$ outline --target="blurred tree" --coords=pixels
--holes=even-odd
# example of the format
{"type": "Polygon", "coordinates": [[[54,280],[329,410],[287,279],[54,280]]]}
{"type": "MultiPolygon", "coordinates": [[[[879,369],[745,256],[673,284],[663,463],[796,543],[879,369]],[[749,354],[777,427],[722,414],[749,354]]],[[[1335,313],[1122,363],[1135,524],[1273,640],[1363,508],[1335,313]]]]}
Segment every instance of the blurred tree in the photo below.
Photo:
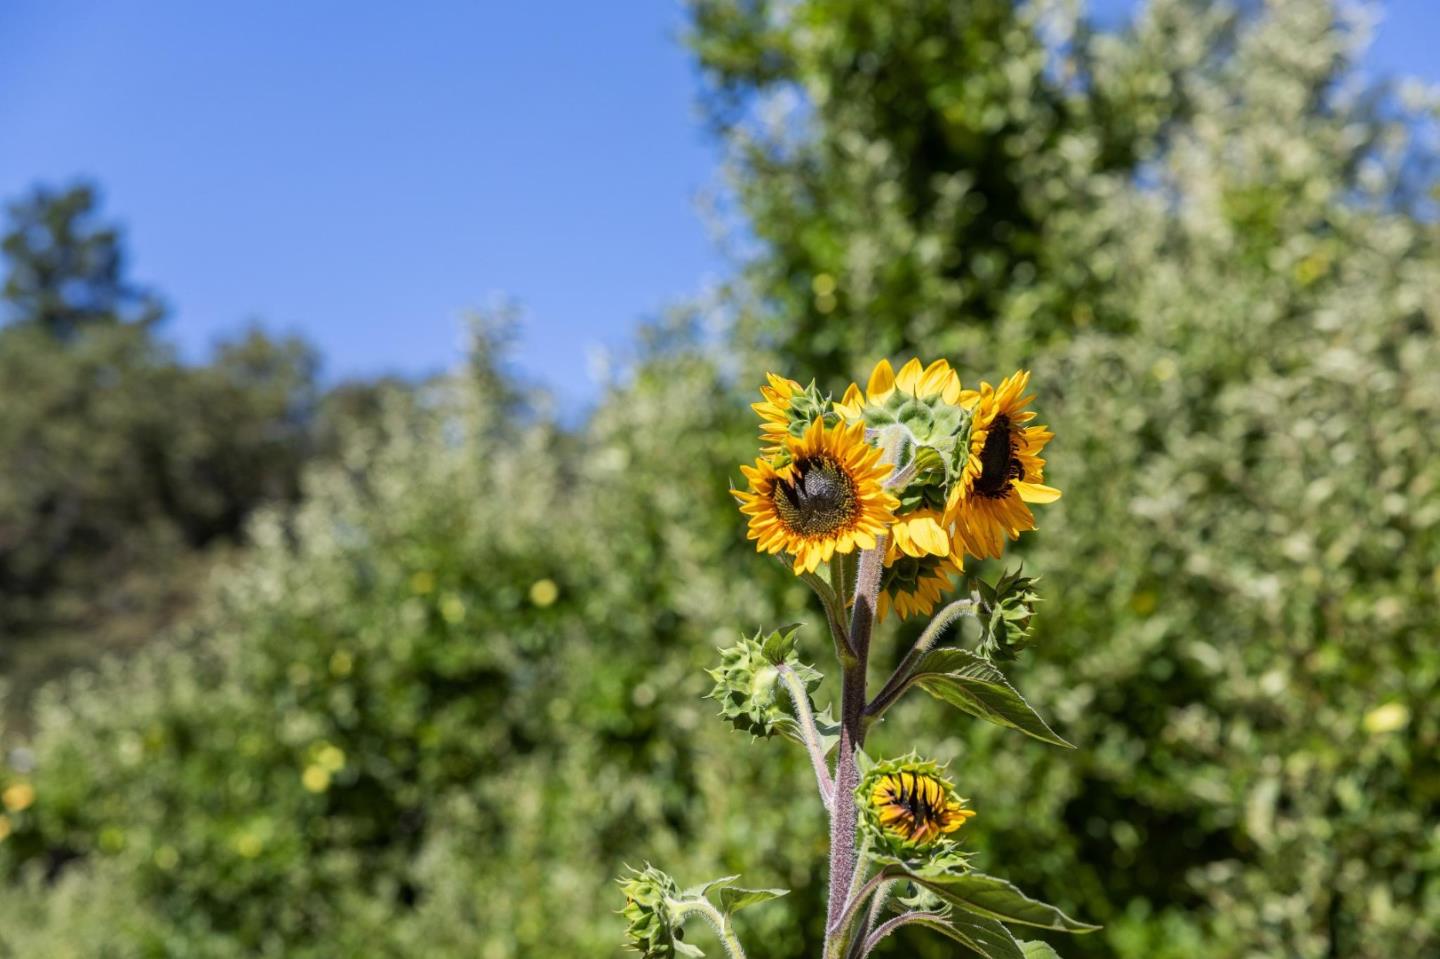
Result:
{"type": "Polygon", "coordinates": [[[1039,336],[1059,335],[1097,319],[1084,302],[1105,281],[1092,268],[1056,259],[1055,223],[1092,199],[1081,188],[1092,174],[1130,175],[1189,104],[1180,76],[1216,48],[1232,21],[1203,0],[1154,4],[1146,34],[1121,45],[1078,24],[1062,35],[1065,4],[1008,0],[908,0],[895,4],[860,0],[693,0],[693,44],[707,81],[706,112],[725,143],[734,192],[744,212],[745,229],[763,243],[746,265],[741,331],[747,341],[813,370],[822,380],[853,375],[855,356],[894,353],[916,342],[937,353],[956,352],[958,327],[988,328],[1016,293],[1044,276],[1048,324],[1030,331],[1039,336]],[[1185,43],[1169,47],[1163,40],[1179,35],[1185,43]]]}
{"type": "Polygon", "coordinates": [[[256,330],[219,346],[209,365],[185,366],[155,334],[163,313],[157,297],[131,283],[125,272],[120,231],[100,220],[94,188],[82,185],[61,192],[42,188],[12,207],[3,246],[7,270],[0,302],[7,322],[0,330],[0,524],[0,665],[22,689],[67,663],[138,643],[170,621],[199,585],[207,547],[238,541],[248,514],[261,502],[295,502],[316,410],[316,356],[299,340],[276,341],[256,330]]]}
{"type": "Polygon", "coordinates": [[[60,192],[40,186],[28,198],[9,206],[9,229],[0,245],[9,268],[0,297],[5,316],[18,325],[36,327],[57,340],[69,340],[89,326],[129,322],[147,325],[160,319],[164,310],[152,295],[134,286],[125,277],[123,250],[118,229],[99,221],[96,192],[92,186],[83,183],[60,192]]]}

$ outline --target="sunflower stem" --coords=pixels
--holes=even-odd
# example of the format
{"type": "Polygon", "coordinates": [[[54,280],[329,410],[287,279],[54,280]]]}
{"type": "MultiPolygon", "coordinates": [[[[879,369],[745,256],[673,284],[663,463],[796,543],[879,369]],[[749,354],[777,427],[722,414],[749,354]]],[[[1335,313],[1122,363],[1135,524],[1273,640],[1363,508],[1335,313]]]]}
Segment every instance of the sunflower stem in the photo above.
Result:
{"type": "MultiPolygon", "coordinates": [[[[837,658],[843,666],[855,663],[855,658],[849,646],[848,633],[844,623],[844,606],[840,604],[836,590],[822,578],[812,572],[801,572],[800,579],[810,586],[820,600],[825,611],[837,658]]],[[[833,563],[841,557],[837,556],[832,559],[832,581],[834,576],[833,563]]]]}
{"type": "Polygon", "coordinates": [[[887,881],[880,884],[874,892],[863,925],[859,928],[850,945],[847,959],[862,959],[873,947],[868,938],[875,927],[894,884],[887,881]]]}
{"type": "Polygon", "coordinates": [[[814,772],[822,801],[827,811],[833,807],[834,783],[829,769],[825,751],[815,722],[806,690],[803,683],[788,664],[782,663],[776,667],[792,701],[814,772]]]}
{"type": "Polygon", "coordinates": [[[910,922],[923,921],[930,921],[943,922],[945,917],[937,913],[917,911],[908,911],[892,918],[881,925],[868,935],[864,942],[863,949],[858,955],[863,958],[870,955],[880,942],[901,926],[910,922]]]}
{"type": "Polygon", "coordinates": [[[708,900],[701,898],[667,899],[667,904],[674,918],[681,921],[689,915],[697,915],[706,921],[715,932],[730,959],[746,959],[743,947],[731,928],[727,917],[723,914],[708,900]]]}
{"type": "Polygon", "coordinates": [[[911,649],[901,661],[880,691],[865,709],[865,717],[873,722],[904,692],[913,669],[923,655],[936,645],[945,630],[963,615],[974,613],[974,602],[969,599],[961,599],[948,604],[934,617],[911,649]]]}
{"type": "Polygon", "coordinates": [[[883,867],[850,894],[844,907],[835,918],[833,927],[827,930],[826,956],[833,956],[837,959],[843,959],[848,947],[853,924],[859,910],[872,893],[888,883],[895,877],[883,867]]]}
{"type": "Polygon", "coordinates": [[[875,548],[861,552],[856,578],[855,597],[849,631],[849,645],[857,662],[843,666],[841,696],[841,727],[835,774],[834,799],[831,811],[829,895],[827,913],[827,955],[845,933],[841,920],[847,909],[847,898],[859,864],[856,843],[858,814],[855,793],[859,781],[857,752],[863,745],[865,733],[866,674],[870,641],[887,537],[881,536],[875,548]]]}

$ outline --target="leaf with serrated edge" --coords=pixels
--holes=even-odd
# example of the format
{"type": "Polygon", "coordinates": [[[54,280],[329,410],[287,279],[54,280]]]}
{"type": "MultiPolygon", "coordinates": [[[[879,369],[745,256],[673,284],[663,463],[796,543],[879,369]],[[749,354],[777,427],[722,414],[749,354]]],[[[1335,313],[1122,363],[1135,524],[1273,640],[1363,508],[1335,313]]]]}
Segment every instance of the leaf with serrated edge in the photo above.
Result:
{"type": "Polygon", "coordinates": [[[1009,882],[978,872],[953,876],[910,875],[914,881],[930,889],[952,904],[971,913],[1006,922],[1011,922],[1060,931],[1081,933],[1094,931],[1100,927],[1072,919],[1056,907],[1028,897],[1009,882]]]}
{"type": "Polygon", "coordinates": [[[1047,943],[1039,941],[1020,941],[1019,946],[1024,959],[1060,959],[1058,953],[1047,943]]]}
{"type": "Polygon", "coordinates": [[[732,914],[750,906],[779,898],[788,894],[788,890],[780,889],[749,889],[728,887],[721,889],[719,894],[721,910],[728,915],[732,914]]]}
{"type": "Polygon", "coordinates": [[[1067,748],[1075,748],[1055,733],[994,666],[966,650],[947,648],[929,651],[919,660],[908,682],[973,716],[1009,728],[1013,728],[1042,741],[1067,748]]]}
{"type": "Polygon", "coordinates": [[[938,919],[917,920],[914,924],[930,929],[961,943],[986,959],[1025,959],[1016,941],[1002,924],[990,919],[961,913],[938,919]]]}

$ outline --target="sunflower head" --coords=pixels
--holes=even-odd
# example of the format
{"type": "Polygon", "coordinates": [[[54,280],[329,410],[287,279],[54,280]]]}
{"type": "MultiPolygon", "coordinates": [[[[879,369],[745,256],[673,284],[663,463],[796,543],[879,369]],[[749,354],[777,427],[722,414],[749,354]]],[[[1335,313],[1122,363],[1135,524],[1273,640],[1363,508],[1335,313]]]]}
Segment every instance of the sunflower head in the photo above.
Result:
{"type": "Polygon", "coordinates": [[[748,491],[733,491],[749,521],[747,536],[757,542],[757,551],[792,554],[794,572],[813,572],[821,562],[828,562],[834,554],[872,548],[893,520],[897,501],[882,485],[893,468],[880,462],[882,451],[864,442],[864,425],[839,423],[827,428],[823,419],[815,419],[798,438],[786,436],[778,455],[758,458],[752,467],[740,467],[748,482],[748,491]]]}
{"type": "Polygon", "coordinates": [[[939,765],[912,755],[877,763],[861,780],[856,794],[864,830],[879,857],[907,863],[922,861],[931,866],[943,868],[964,863],[953,834],[976,813],[967,807],[967,800],[959,796],[939,765]]]}
{"type": "Polygon", "coordinates": [[[838,418],[831,408],[830,396],[820,393],[813,380],[806,386],[772,372],[767,374],[767,384],[759,388],[763,401],[751,404],[752,408],[761,419],[760,436],[763,442],[762,453],[771,456],[784,453],[787,438],[800,438],[814,421],[827,419],[832,425],[838,418]]]}
{"type": "Polygon", "coordinates": [[[950,489],[945,515],[969,553],[977,557],[1000,557],[1005,542],[1036,526],[1029,504],[1052,502],[1060,497],[1060,491],[1043,483],[1045,462],[1040,453],[1053,435],[1043,426],[1029,426],[1036,413],[1025,409],[1035,397],[1025,394],[1031,375],[1025,370],[1003,380],[997,389],[983,382],[979,391],[963,392],[960,402],[972,409],[973,417],[968,443],[968,455],[959,481],[950,489]]]}
{"type": "Polygon", "coordinates": [[[695,955],[694,949],[683,942],[683,929],[674,919],[668,902],[680,894],[676,883],[669,875],[647,864],[644,870],[627,869],[630,874],[618,880],[627,903],[620,913],[627,921],[627,935],[630,947],[647,959],[670,959],[678,955],[695,955]]]}

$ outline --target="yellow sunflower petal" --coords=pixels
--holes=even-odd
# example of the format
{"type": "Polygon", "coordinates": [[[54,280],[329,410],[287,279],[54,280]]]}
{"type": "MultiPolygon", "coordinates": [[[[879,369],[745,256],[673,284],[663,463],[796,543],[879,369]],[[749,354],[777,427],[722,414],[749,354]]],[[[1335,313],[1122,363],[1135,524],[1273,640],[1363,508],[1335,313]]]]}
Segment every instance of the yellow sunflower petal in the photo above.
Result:
{"type": "Polygon", "coordinates": [[[882,359],[876,365],[870,377],[866,391],[868,400],[873,403],[881,403],[892,393],[895,387],[895,378],[891,367],[887,359],[882,359]]]}
{"type": "Polygon", "coordinates": [[[1015,488],[1023,502],[1041,504],[1050,503],[1059,499],[1062,494],[1059,489],[1037,483],[1017,482],[1015,488]]]}

